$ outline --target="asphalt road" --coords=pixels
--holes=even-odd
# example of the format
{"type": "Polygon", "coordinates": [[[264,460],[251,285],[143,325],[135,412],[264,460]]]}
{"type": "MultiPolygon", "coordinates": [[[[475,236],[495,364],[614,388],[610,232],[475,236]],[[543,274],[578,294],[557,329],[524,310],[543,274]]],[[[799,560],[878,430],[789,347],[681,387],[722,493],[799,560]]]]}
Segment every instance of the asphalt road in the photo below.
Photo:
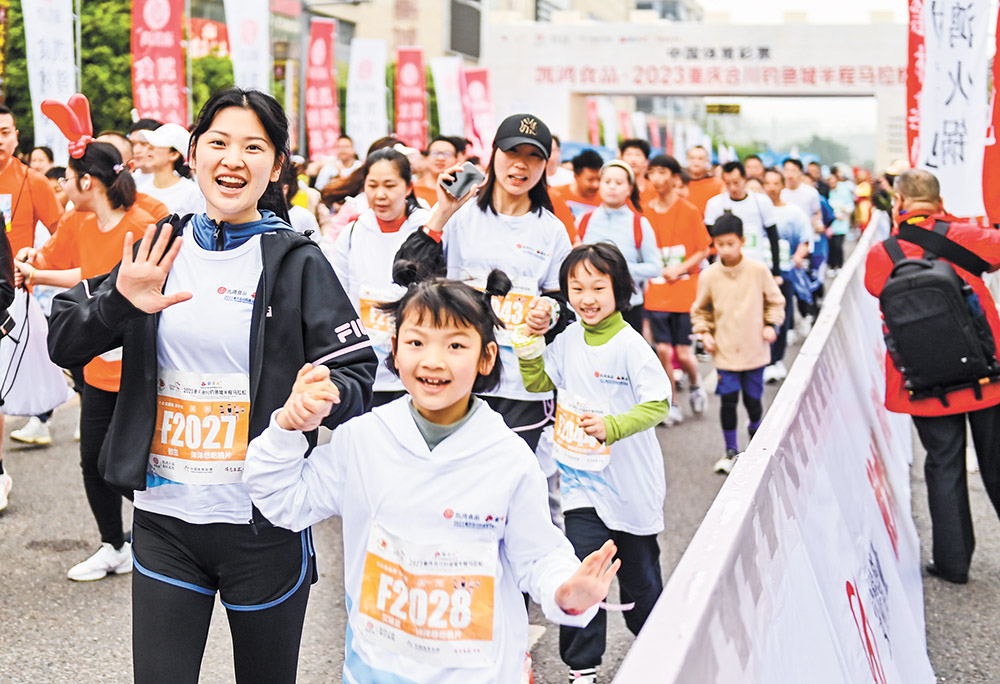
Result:
{"type": "MultiPolygon", "coordinates": [[[[19,448],[4,436],[5,465],[15,480],[9,507],[0,517],[0,684],[130,682],[130,581],[127,575],[90,583],[74,583],[65,578],[66,570],[98,548],[98,536],[87,506],[79,473],[77,444],[71,438],[79,406],[74,403],[58,409],[53,420],[54,445],[47,448],[19,448]]],[[[960,588],[932,578],[925,579],[929,649],[941,682],[1000,682],[1000,659],[996,647],[1000,610],[1000,594],[994,589],[1000,570],[1000,526],[977,475],[970,480],[979,541],[969,584],[960,588]]],[[[666,529],[660,536],[664,577],[674,568],[724,479],[710,468],[723,449],[714,395],[705,415],[695,418],[686,409],[683,425],[656,429],[663,451],[669,491],[664,509],[666,529]]],[[[304,631],[298,681],[303,684],[340,682],[345,618],[343,595],[340,522],[332,519],[314,528],[321,579],[313,588],[304,631]]],[[[234,682],[226,612],[218,605],[204,659],[201,681],[205,684],[234,682]]],[[[545,621],[535,609],[531,620],[540,636],[532,651],[536,683],[564,683],[567,673],[558,656],[558,629],[545,621]]],[[[609,683],[633,640],[619,615],[609,619],[609,641],[600,679],[609,683]]],[[[914,512],[927,558],[929,536],[921,452],[913,469],[914,512]]],[[[8,419],[7,432],[20,425],[22,419],[8,419]]],[[[766,403],[772,400],[777,386],[767,386],[766,403]]]]}

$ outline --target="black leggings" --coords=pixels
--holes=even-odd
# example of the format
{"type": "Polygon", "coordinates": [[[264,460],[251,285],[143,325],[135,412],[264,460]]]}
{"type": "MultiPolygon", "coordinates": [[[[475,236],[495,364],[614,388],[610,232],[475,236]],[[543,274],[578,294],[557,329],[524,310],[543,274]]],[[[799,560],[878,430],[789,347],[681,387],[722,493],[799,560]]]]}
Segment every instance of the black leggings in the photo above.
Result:
{"type": "MultiPolygon", "coordinates": [[[[721,406],[720,415],[723,430],[737,430],[737,406],[739,399],[740,392],[736,391],[727,394],[721,395],[721,406]]],[[[746,409],[751,423],[756,423],[761,420],[763,409],[761,399],[751,397],[747,392],[743,392],[743,404],[746,409]]]]}
{"type": "Polygon", "coordinates": [[[83,482],[88,502],[98,527],[102,542],[110,544],[116,549],[121,548],[125,541],[122,512],[122,495],[110,488],[105,482],[98,469],[98,460],[116,405],[118,393],[102,390],[84,383],[81,401],[80,426],[80,451],[83,482]]]}

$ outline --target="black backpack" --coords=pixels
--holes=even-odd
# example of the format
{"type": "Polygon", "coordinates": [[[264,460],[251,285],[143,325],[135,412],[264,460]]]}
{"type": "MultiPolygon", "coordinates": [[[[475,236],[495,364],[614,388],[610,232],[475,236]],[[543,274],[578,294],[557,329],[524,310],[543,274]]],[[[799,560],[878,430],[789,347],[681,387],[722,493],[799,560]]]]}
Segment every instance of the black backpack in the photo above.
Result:
{"type": "Polygon", "coordinates": [[[885,342],[892,362],[904,378],[906,388],[914,399],[937,398],[948,407],[947,393],[971,387],[977,399],[982,397],[981,386],[1000,379],[1000,364],[997,360],[995,341],[978,296],[953,268],[952,263],[979,277],[990,265],[971,251],[946,237],[949,223],[937,220],[932,231],[908,224],[901,225],[898,234],[884,241],[883,245],[894,265],[879,298],[884,321],[885,342]],[[923,258],[907,258],[898,243],[899,239],[925,248],[923,258]]]}

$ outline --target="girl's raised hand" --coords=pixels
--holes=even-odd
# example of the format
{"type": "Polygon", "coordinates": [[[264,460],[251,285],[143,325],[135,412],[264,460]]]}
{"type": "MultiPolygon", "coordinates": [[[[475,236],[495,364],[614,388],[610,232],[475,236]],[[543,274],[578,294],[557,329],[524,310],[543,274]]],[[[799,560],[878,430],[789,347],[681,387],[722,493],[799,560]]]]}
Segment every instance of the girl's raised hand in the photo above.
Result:
{"type": "Polygon", "coordinates": [[[276,421],[281,428],[287,430],[298,430],[306,432],[317,429],[324,418],[329,415],[333,405],[340,402],[339,390],[330,378],[329,369],[322,365],[314,367],[307,363],[299,370],[290,395],[276,417],[276,421]]]}
{"type": "Polygon", "coordinates": [[[528,310],[525,321],[531,334],[539,336],[545,335],[551,326],[552,312],[551,304],[548,298],[535,296],[529,303],[528,310]]]}
{"type": "Polygon", "coordinates": [[[600,549],[588,555],[574,575],[557,589],[555,598],[558,606],[566,613],[576,615],[584,612],[589,608],[607,597],[610,584],[621,564],[621,559],[613,560],[617,548],[612,540],[607,540],[600,549]]]}
{"type": "Polygon", "coordinates": [[[603,418],[594,414],[584,413],[580,421],[580,425],[586,434],[593,437],[602,443],[606,441],[607,435],[606,425],[603,418]]]}
{"type": "Polygon", "coordinates": [[[171,231],[166,224],[154,242],[156,226],[151,224],[146,230],[136,253],[133,255],[134,238],[131,232],[126,234],[124,242],[122,259],[115,284],[116,289],[135,307],[149,314],[160,312],[170,306],[191,299],[192,293],[185,291],[164,296],[162,289],[170,269],[180,249],[182,240],[179,236],[167,251],[171,231]]]}

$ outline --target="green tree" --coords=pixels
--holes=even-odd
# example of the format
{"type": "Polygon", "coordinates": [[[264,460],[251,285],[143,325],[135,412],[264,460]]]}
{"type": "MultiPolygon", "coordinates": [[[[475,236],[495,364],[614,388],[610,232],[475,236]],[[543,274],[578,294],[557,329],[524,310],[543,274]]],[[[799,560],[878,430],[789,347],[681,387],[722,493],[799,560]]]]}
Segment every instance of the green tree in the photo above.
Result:
{"type": "Polygon", "coordinates": [[[834,140],[813,134],[809,140],[801,142],[797,144],[801,153],[809,153],[817,155],[824,164],[833,164],[837,162],[846,162],[850,161],[852,156],[848,147],[834,140]]]}
{"type": "Polygon", "coordinates": [[[193,106],[192,119],[196,119],[198,114],[205,103],[215,92],[234,85],[234,74],[232,62],[229,57],[222,57],[213,54],[192,60],[192,86],[193,106]]]}

